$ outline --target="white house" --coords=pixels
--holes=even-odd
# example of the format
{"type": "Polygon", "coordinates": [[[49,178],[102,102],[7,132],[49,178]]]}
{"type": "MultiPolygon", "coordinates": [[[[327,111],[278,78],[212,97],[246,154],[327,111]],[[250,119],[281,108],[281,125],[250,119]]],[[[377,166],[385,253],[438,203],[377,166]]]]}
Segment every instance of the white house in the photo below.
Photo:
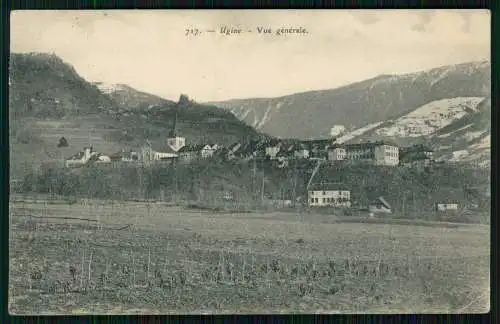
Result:
{"type": "Polygon", "coordinates": [[[83,151],[79,152],[68,159],[65,162],[66,167],[79,166],[87,164],[92,157],[98,153],[94,151],[93,152],[93,148],[89,146],[90,147],[84,147],[83,151]]]}
{"type": "Polygon", "coordinates": [[[219,149],[219,145],[215,144],[205,144],[207,145],[203,145],[203,146],[200,153],[202,158],[208,158],[213,156],[215,152],[219,149]]]}
{"type": "Polygon", "coordinates": [[[328,152],[328,160],[331,161],[341,161],[346,159],[347,157],[346,149],[341,147],[334,147],[336,148],[329,149],[328,152]]]}
{"type": "Polygon", "coordinates": [[[280,152],[280,144],[278,141],[274,140],[271,140],[265,147],[265,155],[269,157],[272,160],[274,160],[279,152],[280,152]]]}
{"type": "Polygon", "coordinates": [[[179,156],[184,162],[188,162],[198,158],[208,158],[212,156],[215,151],[218,147],[217,145],[201,144],[195,145],[186,145],[178,151],[179,156]]]}
{"type": "Polygon", "coordinates": [[[308,205],[311,207],[324,207],[328,206],[335,207],[343,207],[348,208],[351,206],[351,202],[350,191],[340,187],[319,185],[312,185],[308,190],[308,205]]]}
{"type": "Polygon", "coordinates": [[[145,163],[149,163],[155,161],[168,160],[173,159],[178,157],[178,153],[173,150],[168,144],[164,147],[155,149],[148,143],[141,148],[141,160],[145,163]]]}
{"type": "Polygon", "coordinates": [[[275,159],[278,152],[279,152],[280,148],[276,146],[265,147],[265,154],[271,159],[275,159]]]}
{"type": "Polygon", "coordinates": [[[458,204],[456,203],[437,203],[436,205],[436,209],[439,211],[454,211],[458,210],[458,204]]]}

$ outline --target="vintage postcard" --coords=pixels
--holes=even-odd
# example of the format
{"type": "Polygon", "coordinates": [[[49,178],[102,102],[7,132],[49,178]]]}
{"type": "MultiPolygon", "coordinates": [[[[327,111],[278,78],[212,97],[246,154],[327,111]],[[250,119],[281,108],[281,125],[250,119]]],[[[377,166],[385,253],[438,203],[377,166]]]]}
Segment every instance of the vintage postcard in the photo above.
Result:
{"type": "Polygon", "coordinates": [[[487,313],[490,308],[490,153],[491,119],[490,12],[486,10],[84,10],[80,11],[12,11],[9,72],[10,168],[9,313],[13,315],[58,314],[399,313],[487,313]]]}

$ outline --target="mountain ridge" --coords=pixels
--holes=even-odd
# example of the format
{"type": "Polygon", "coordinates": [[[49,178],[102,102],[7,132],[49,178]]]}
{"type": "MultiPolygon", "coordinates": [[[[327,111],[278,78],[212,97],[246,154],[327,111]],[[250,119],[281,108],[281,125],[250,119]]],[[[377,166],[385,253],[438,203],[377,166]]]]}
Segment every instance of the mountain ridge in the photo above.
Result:
{"type": "Polygon", "coordinates": [[[83,79],[73,67],[54,54],[38,53],[11,53],[9,75],[9,137],[11,174],[15,176],[23,173],[28,169],[47,163],[59,162],[81,150],[83,146],[92,145],[98,151],[109,154],[125,148],[133,148],[137,149],[148,140],[155,146],[164,146],[177,114],[177,132],[186,138],[187,144],[196,144],[210,142],[226,145],[261,135],[229,112],[214,106],[199,104],[190,100],[186,102],[174,102],[141,92],[127,86],[127,93],[114,96],[105,94],[94,84],[83,79]],[[68,147],[58,149],[57,144],[61,137],[65,137],[69,143],[68,147]],[[156,101],[151,107],[151,100],[156,101]]]}
{"type": "Polygon", "coordinates": [[[122,109],[135,110],[146,110],[154,107],[168,104],[173,105],[175,102],[153,94],[138,90],[126,84],[120,83],[114,84],[110,84],[102,82],[92,82],[104,94],[108,96],[122,107],[122,109]]]}
{"type": "Polygon", "coordinates": [[[489,67],[491,64],[490,60],[475,60],[456,64],[439,66],[434,68],[421,70],[416,72],[405,73],[397,74],[399,73],[389,74],[380,74],[370,78],[349,83],[337,87],[331,88],[326,88],[311,90],[287,93],[287,94],[277,96],[255,97],[242,97],[232,98],[224,100],[214,100],[204,101],[208,104],[213,104],[222,102],[226,102],[248,100],[259,100],[282,99],[294,95],[310,94],[328,91],[338,90],[362,83],[376,81],[374,80],[390,77],[401,77],[406,76],[408,77],[416,75],[423,72],[429,72],[435,70],[439,70],[445,68],[451,68],[457,66],[465,66],[476,65],[480,67],[489,67]]]}
{"type": "MultiPolygon", "coordinates": [[[[430,89],[437,87],[440,82],[448,82],[446,78],[454,74],[458,73],[459,80],[458,84],[462,90],[453,93],[453,86],[451,91],[455,97],[450,97],[438,93],[433,96],[420,98],[421,106],[415,106],[411,109],[403,109],[392,114],[390,118],[375,121],[362,126],[334,124],[330,129],[330,136],[337,137],[338,143],[349,143],[378,140],[391,140],[402,146],[418,144],[424,144],[435,149],[437,159],[455,161],[477,161],[481,164],[487,164],[489,159],[489,139],[491,128],[488,113],[491,109],[491,101],[488,96],[489,90],[487,84],[488,74],[480,86],[471,91],[469,87],[468,77],[477,75],[478,69],[487,74],[490,67],[490,62],[483,60],[439,67],[424,71],[396,75],[390,74],[385,74],[334,89],[309,91],[273,98],[258,98],[250,99],[253,104],[266,104],[261,120],[255,117],[249,121],[247,117],[255,112],[255,107],[251,106],[237,117],[258,129],[262,129],[270,118],[273,108],[267,101],[279,99],[284,101],[277,104],[274,111],[278,113],[287,102],[293,102],[293,96],[309,95],[322,95],[326,92],[337,94],[357,88],[363,91],[370,91],[380,85],[393,85],[402,82],[417,82],[424,83],[430,89]],[[483,105],[487,110],[478,108],[483,105]],[[470,132],[461,128],[465,126],[470,132]],[[468,121],[469,125],[461,125],[468,121]]],[[[309,138],[329,138],[324,132],[319,135],[309,136],[309,138]]],[[[238,102],[247,99],[232,99],[225,102],[230,103],[238,102]]],[[[449,91],[450,86],[445,84],[440,87],[449,91]]],[[[234,114],[235,110],[225,109],[234,114]]]]}
{"type": "Polygon", "coordinates": [[[333,89],[309,91],[271,98],[232,99],[227,101],[209,102],[232,111],[236,116],[259,130],[277,137],[292,137],[307,138],[328,136],[333,125],[343,125],[348,129],[358,128],[377,121],[386,120],[410,111],[430,101],[461,96],[484,96],[489,93],[490,75],[490,62],[483,60],[439,67],[424,71],[398,75],[382,75],[333,89]],[[319,116],[316,120],[310,116],[311,113],[319,116]],[[305,113],[304,107],[309,107],[305,113]],[[346,109],[351,110],[346,115],[346,109]]]}
{"type": "MultiPolygon", "coordinates": [[[[489,159],[491,130],[490,61],[479,61],[441,67],[425,71],[399,75],[383,75],[334,89],[309,91],[270,99],[262,98],[248,99],[247,109],[221,108],[212,103],[197,103],[187,98],[180,104],[133,88],[125,84],[112,85],[87,81],[78,75],[75,69],[55,55],[41,53],[19,54],[12,53],[9,79],[10,95],[11,137],[19,147],[30,143],[35,147],[47,140],[56,141],[55,134],[72,131],[79,134],[76,139],[69,138],[70,143],[84,143],[90,131],[96,128],[98,137],[92,140],[107,148],[139,145],[147,139],[160,145],[171,127],[174,116],[178,113],[178,129],[193,145],[206,140],[225,145],[259,136],[290,138],[319,138],[338,137],[338,141],[347,143],[383,139],[395,140],[401,146],[425,143],[436,149],[438,158],[461,161],[478,159],[482,163],[489,159]],[[275,136],[279,128],[265,134],[267,129],[274,124],[285,128],[284,136],[275,136]],[[50,122],[67,123],[60,131],[47,129],[50,122]],[[345,120],[354,120],[351,124],[329,118],[341,112],[345,120]],[[68,120],[78,120],[80,127],[69,127],[68,120]]],[[[54,157],[53,149],[44,148],[54,157]]],[[[231,99],[239,102],[247,99],[231,99]]]]}

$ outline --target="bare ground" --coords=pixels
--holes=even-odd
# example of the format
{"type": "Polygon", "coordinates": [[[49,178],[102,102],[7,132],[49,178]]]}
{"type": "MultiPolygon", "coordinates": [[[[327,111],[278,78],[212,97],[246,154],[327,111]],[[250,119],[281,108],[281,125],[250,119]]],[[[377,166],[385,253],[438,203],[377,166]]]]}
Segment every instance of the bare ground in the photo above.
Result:
{"type": "Polygon", "coordinates": [[[155,314],[178,313],[400,313],[487,312],[489,308],[489,262],[490,230],[488,226],[472,225],[451,227],[350,223],[330,221],[326,215],[282,213],[264,214],[221,214],[188,210],[154,204],[129,203],[109,204],[96,202],[90,206],[55,204],[19,203],[11,203],[9,306],[10,314],[155,314]],[[81,218],[90,220],[65,219],[61,217],[81,218]]]}

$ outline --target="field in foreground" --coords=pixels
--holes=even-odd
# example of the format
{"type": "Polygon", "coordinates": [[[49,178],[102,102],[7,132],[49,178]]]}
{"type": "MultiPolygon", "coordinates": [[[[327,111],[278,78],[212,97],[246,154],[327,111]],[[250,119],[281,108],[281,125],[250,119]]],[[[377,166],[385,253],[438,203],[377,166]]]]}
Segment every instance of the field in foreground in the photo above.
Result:
{"type": "Polygon", "coordinates": [[[97,203],[84,205],[10,203],[10,238],[9,313],[14,314],[72,314],[81,313],[104,314],[227,313],[398,313],[487,312],[489,308],[489,278],[490,230],[488,226],[468,225],[454,227],[348,223],[330,218],[326,215],[282,213],[256,214],[220,214],[159,205],[134,203],[108,204],[97,203]]]}

